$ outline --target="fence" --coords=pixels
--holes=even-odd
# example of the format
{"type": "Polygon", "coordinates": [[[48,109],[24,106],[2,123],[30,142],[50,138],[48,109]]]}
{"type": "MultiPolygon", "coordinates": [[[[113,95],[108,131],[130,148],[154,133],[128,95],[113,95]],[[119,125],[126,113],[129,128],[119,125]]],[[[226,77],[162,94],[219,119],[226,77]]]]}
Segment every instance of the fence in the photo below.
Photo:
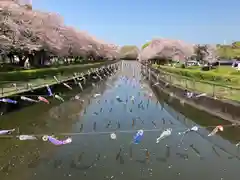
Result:
{"type": "Polygon", "coordinates": [[[220,99],[228,99],[238,101],[240,102],[240,88],[219,84],[213,82],[209,82],[201,80],[197,80],[183,76],[178,75],[166,72],[158,69],[159,70],[156,70],[158,74],[158,77],[162,79],[166,82],[173,85],[178,87],[185,88],[191,91],[201,93],[205,93],[209,96],[216,97],[220,99]]]}

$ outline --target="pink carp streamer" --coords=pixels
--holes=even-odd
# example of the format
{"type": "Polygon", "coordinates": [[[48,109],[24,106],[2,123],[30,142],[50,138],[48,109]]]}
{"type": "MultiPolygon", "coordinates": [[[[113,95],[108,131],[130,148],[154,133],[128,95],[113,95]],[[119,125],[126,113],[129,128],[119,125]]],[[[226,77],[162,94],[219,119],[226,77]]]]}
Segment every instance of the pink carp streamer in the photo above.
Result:
{"type": "Polygon", "coordinates": [[[224,131],[223,126],[219,125],[215,127],[210,134],[207,135],[209,136],[213,136],[214,135],[219,131],[223,131],[223,129],[224,131]]]}
{"type": "Polygon", "coordinates": [[[47,104],[50,104],[50,102],[45,98],[41,96],[38,96],[38,100],[43,102],[47,104]]]}
{"type": "Polygon", "coordinates": [[[64,140],[59,140],[51,136],[46,136],[48,135],[42,137],[43,141],[48,141],[55,145],[59,146],[60,145],[70,144],[72,142],[72,138],[68,138],[64,140]]]}

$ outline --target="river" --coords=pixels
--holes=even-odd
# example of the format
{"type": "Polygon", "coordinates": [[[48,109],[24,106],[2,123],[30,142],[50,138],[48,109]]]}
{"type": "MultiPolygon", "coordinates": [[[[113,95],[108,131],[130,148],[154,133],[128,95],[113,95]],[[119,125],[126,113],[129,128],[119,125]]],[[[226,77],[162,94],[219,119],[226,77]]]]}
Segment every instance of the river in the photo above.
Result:
{"type": "MultiPolygon", "coordinates": [[[[0,121],[0,129],[8,129],[17,128],[21,134],[36,134],[39,140],[20,141],[16,137],[4,136],[0,138],[0,180],[49,180],[56,179],[61,180],[74,179],[95,180],[114,179],[119,180],[156,179],[171,180],[175,179],[182,180],[201,180],[205,179],[218,180],[238,180],[240,173],[238,169],[240,164],[238,150],[235,144],[239,139],[239,127],[224,127],[224,131],[210,137],[207,136],[216,124],[216,119],[201,112],[191,119],[185,117],[165,103],[155,96],[151,88],[140,73],[140,64],[132,61],[124,61],[122,67],[116,74],[104,81],[99,82],[95,87],[90,87],[79,94],[80,100],[73,98],[76,94],[71,91],[63,96],[67,101],[61,104],[55,100],[51,100],[51,105],[39,104],[25,108],[20,111],[1,116],[0,121]],[[53,134],[60,139],[65,138],[64,134],[72,137],[72,143],[58,147],[48,142],[42,141],[40,136],[45,134],[53,134]],[[157,144],[155,139],[167,128],[172,128],[172,134],[157,144]],[[134,134],[141,128],[144,132],[143,137],[139,144],[132,143],[134,134]],[[183,137],[182,132],[196,124],[199,128],[199,132],[189,132],[183,137]],[[109,135],[114,132],[117,139],[111,139],[109,135]],[[117,95],[122,100],[116,100],[117,95]],[[102,95],[94,98],[95,94],[102,95]],[[134,100],[129,99],[134,95],[134,100]],[[207,130],[204,126],[210,126],[207,130]],[[198,119],[205,116],[205,119],[198,119]]],[[[219,123],[226,123],[219,120],[219,123]]]]}

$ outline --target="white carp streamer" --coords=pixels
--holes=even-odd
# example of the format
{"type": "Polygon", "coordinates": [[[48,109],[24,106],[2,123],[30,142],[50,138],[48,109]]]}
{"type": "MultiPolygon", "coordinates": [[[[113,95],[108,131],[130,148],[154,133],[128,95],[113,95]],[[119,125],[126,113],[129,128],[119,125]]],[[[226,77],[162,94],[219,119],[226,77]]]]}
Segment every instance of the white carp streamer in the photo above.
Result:
{"type": "Polygon", "coordinates": [[[0,130],[0,135],[11,133],[15,131],[15,129],[12,129],[8,130],[0,130]]]}
{"type": "Polygon", "coordinates": [[[55,98],[63,102],[64,102],[64,99],[58,95],[55,94],[54,97],[55,98]]]}
{"type": "Polygon", "coordinates": [[[110,136],[111,139],[115,140],[117,137],[115,133],[111,133],[110,136]]]}
{"type": "Polygon", "coordinates": [[[72,87],[70,86],[66,83],[62,83],[64,86],[71,90],[72,90],[72,87]]]}
{"type": "Polygon", "coordinates": [[[55,75],[54,77],[53,75],[53,77],[57,83],[61,83],[60,82],[55,75]]]}
{"type": "Polygon", "coordinates": [[[21,135],[17,137],[20,139],[18,140],[37,140],[37,138],[35,136],[31,135],[21,135]]]}
{"type": "Polygon", "coordinates": [[[173,129],[169,128],[165,130],[161,133],[161,135],[156,139],[156,143],[158,143],[162,140],[166,138],[171,135],[172,131],[172,130],[173,129]]]}
{"type": "Polygon", "coordinates": [[[38,101],[24,96],[21,96],[20,99],[25,101],[34,102],[38,102],[38,101]]]}

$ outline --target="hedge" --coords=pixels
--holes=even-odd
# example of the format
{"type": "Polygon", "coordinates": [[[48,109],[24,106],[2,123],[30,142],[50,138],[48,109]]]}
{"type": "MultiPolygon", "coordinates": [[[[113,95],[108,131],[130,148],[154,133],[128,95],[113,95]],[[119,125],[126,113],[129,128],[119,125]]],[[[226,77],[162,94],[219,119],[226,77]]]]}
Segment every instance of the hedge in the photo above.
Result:
{"type": "Polygon", "coordinates": [[[156,67],[163,70],[164,71],[186,77],[197,80],[212,81],[219,84],[226,85],[238,86],[239,88],[240,84],[240,77],[238,72],[229,74],[221,74],[211,71],[202,71],[199,69],[192,69],[176,68],[164,66],[154,66],[156,67]]]}
{"type": "Polygon", "coordinates": [[[30,79],[45,78],[49,76],[53,76],[59,74],[63,74],[65,75],[72,74],[75,72],[80,72],[84,70],[84,69],[100,67],[98,66],[101,65],[108,64],[113,61],[106,61],[106,62],[86,64],[78,65],[73,65],[58,67],[59,68],[54,67],[38,69],[23,70],[17,71],[5,72],[1,72],[0,75],[0,83],[2,80],[2,84],[3,83],[7,81],[25,81],[30,79]]]}

